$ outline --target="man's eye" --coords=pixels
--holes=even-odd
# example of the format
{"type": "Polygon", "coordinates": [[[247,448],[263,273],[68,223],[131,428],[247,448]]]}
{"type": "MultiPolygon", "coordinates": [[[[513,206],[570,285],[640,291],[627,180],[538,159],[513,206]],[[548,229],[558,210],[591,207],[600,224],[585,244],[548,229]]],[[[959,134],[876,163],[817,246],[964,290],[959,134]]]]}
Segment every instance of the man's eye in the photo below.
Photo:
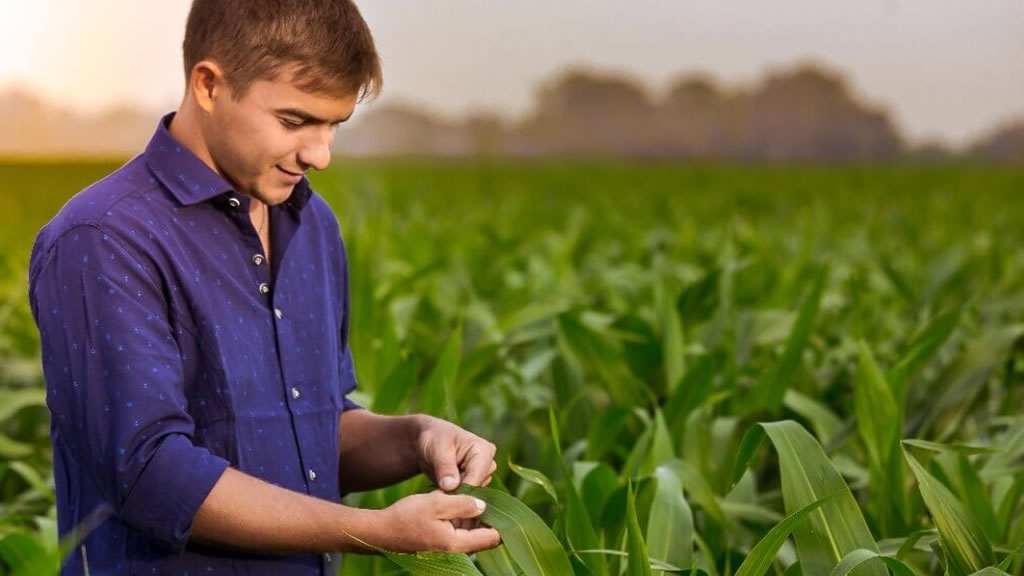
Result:
{"type": "Polygon", "coordinates": [[[285,127],[289,129],[296,129],[301,128],[304,124],[300,122],[291,121],[284,119],[280,119],[281,124],[285,127]]]}

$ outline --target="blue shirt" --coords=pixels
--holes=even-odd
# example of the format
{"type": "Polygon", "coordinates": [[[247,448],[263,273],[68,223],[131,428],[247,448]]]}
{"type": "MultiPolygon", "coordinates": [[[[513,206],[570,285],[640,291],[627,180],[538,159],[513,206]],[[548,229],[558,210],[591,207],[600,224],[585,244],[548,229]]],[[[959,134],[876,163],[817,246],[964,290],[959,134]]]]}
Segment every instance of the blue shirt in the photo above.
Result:
{"type": "Polygon", "coordinates": [[[81,524],[98,524],[62,568],[65,574],[83,575],[86,555],[91,574],[175,574],[318,575],[335,571],[337,559],[328,555],[268,556],[213,549],[189,543],[193,515],[228,465],[287,489],[338,502],[339,422],[342,411],[358,407],[346,397],[357,385],[348,343],[348,267],[337,221],[327,203],[302,180],[285,203],[270,208],[272,270],[249,216],[249,200],[176,141],[167,130],[172,114],[161,121],[145,152],[71,199],[39,233],[31,255],[29,298],[40,336],[51,428],[59,529],[62,537],[81,524]]]}

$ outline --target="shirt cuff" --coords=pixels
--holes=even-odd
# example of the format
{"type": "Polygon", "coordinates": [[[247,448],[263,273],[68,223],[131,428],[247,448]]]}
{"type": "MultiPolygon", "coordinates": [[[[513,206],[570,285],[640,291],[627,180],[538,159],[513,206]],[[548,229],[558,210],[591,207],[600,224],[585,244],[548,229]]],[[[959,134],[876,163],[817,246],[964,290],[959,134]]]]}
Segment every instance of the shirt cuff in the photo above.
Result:
{"type": "Polygon", "coordinates": [[[200,506],[228,466],[228,462],[224,459],[214,455],[204,448],[194,446],[186,436],[174,433],[163,440],[132,487],[120,510],[120,518],[148,538],[157,542],[176,552],[184,550],[189,538],[194,517],[200,506]]]}

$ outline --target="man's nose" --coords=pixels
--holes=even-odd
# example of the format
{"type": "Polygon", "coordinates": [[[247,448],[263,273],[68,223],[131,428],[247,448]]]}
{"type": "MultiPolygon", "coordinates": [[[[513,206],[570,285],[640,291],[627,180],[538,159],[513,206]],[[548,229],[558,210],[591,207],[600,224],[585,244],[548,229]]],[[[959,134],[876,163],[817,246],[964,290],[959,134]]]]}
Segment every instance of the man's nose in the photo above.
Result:
{"type": "Polygon", "coordinates": [[[331,158],[331,146],[333,142],[333,131],[328,126],[323,130],[319,130],[305,142],[299,153],[299,161],[304,168],[311,168],[319,171],[324,170],[329,166],[331,158]]]}

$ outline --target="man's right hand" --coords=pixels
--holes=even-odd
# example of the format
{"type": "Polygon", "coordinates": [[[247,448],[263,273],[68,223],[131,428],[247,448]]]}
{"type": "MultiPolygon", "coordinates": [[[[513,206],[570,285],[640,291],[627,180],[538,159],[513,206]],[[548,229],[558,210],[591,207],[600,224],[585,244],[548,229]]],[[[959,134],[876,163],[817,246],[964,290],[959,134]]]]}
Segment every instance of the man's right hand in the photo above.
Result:
{"type": "Polygon", "coordinates": [[[469,495],[453,495],[437,490],[432,492],[405,497],[379,512],[382,520],[380,527],[383,533],[378,535],[378,542],[369,542],[389,551],[408,553],[432,551],[471,553],[496,547],[502,542],[496,529],[482,526],[470,529],[456,528],[452,520],[477,518],[485,509],[484,502],[469,495]]]}
{"type": "Polygon", "coordinates": [[[496,547],[501,543],[497,530],[486,527],[467,529],[454,527],[451,520],[478,518],[483,510],[472,496],[448,494],[438,491],[406,497],[381,510],[355,508],[285,489],[228,467],[195,515],[190,536],[193,542],[220,547],[255,551],[263,554],[274,553],[290,554],[315,552],[376,553],[369,545],[395,552],[445,551],[469,553],[496,547]]]}

